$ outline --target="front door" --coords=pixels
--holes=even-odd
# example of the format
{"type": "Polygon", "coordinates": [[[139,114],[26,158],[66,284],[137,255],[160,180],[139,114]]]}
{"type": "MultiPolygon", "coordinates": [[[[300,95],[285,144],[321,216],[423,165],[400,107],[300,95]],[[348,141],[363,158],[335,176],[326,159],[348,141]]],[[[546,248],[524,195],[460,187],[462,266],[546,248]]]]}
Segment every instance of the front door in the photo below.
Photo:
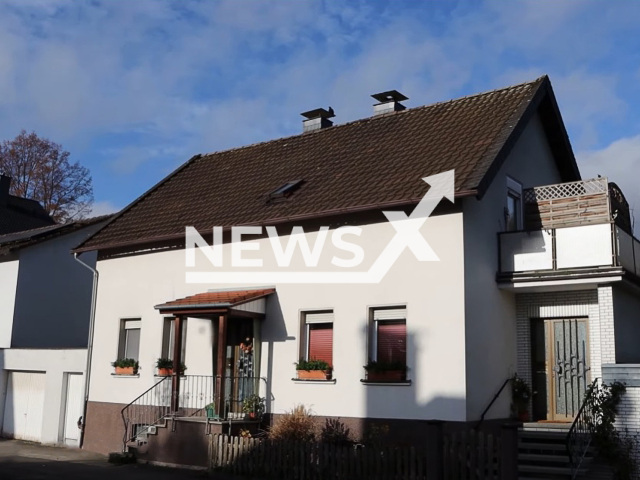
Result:
{"type": "Polygon", "coordinates": [[[588,357],[589,353],[588,336],[588,323],[586,319],[545,320],[546,351],[548,375],[548,386],[547,419],[553,421],[573,421],[579,410],[589,382],[590,373],[588,357]]]}
{"type": "Polygon", "coordinates": [[[225,402],[228,414],[232,417],[243,418],[243,401],[254,392],[253,335],[253,320],[245,318],[232,318],[229,323],[227,338],[225,374],[225,402]]]}

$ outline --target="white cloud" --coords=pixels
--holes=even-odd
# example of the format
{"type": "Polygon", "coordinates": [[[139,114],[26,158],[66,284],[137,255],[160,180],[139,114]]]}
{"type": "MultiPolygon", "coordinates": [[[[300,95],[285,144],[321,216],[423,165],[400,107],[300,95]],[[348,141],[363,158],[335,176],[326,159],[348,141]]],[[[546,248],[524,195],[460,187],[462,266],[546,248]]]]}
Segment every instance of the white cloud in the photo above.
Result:
{"type": "MultiPolygon", "coordinates": [[[[100,199],[113,190],[111,181],[100,193],[100,178],[144,173],[145,162],[165,163],[148,171],[163,171],[199,152],[209,152],[299,132],[301,128],[299,112],[321,106],[334,106],[340,123],[371,114],[372,93],[396,87],[411,98],[407,104],[413,106],[528,80],[550,72],[562,111],[578,151],[597,148],[602,122],[617,122],[630,112],[618,94],[619,77],[593,68],[588,62],[612,55],[614,41],[609,33],[632,27],[634,21],[624,8],[590,2],[531,0],[517,2],[491,1],[468,8],[462,3],[442,8],[442,19],[434,14],[432,24],[416,13],[415,2],[370,3],[358,2],[238,2],[234,0],[211,2],[134,1],[85,2],[14,0],[0,3],[0,138],[10,138],[22,128],[34,130],[71,148],[91,150],[86,157],[109,164],[95,178],[100,199]]],[[[141,180],[139,194],[150,185],[141,180]]]]}
{"type": "Polygon", "coordinates": [[[120,209],[110,202],[108,201],[103,201],[99,202],[95,202],[92,207],[92,209],[89,215],[94,217],[96,216],[100,216],[118,212],[120,209]]]}
{"type": "Polygon", "coordinates": [[[593,178],[601,175],[618,184],[622,190],[635,216],[636,220],[640,221],[640,190],[637,185],[640,178],[640,134],[636,136],[618,139],[602,149],[578,152],[577,157],[583,178],[593,178]]]}

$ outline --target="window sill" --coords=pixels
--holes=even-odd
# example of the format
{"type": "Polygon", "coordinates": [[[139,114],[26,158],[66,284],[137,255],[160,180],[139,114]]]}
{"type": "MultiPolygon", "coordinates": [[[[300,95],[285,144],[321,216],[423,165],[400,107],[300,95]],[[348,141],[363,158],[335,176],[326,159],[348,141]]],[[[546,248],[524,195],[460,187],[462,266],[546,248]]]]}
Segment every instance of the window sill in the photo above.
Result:
{"type": "Polygon", "coordinates": [[[360,381],[363,385],[372,386],[412,386],[412,380],[400,381],[390,381],[386,382],[382,381],[372,381],[361,379],[360,381]]]}
{"type": "Polygon", "coordinates": [[[140,376],[140,374],[118,374],[112,373],[111,376],[115,378],[139,378],[140,376]]]}
{"type": "Polygon", "coordinates": [[[304,379],[293,378],[291,379],[294,383],[303,384],[334,384],[336,383],[336,379],[321,380],[319,379],[308,379],[310,380],[304,379]]]}
{"type": "MultiPolygon", "coordinates": [[[[172,375],[162,375],[154,374],[154,378],[163,378],[167,377],[170,378],[174,376],[172,375]]],[[[185,378],[187,376],[183,374],[184,375],[180,375],[181,378],[185,378]]]]}

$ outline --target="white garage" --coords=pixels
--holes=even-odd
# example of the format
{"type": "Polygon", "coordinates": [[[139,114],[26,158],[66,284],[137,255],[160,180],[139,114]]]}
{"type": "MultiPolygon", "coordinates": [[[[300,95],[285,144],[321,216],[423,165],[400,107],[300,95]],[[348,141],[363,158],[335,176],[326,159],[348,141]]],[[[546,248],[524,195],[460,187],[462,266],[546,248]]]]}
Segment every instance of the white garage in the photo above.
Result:
{"type": "Polygon", "coordinates": [[[45,372],[26,372],[12,371],[8,373],[2,433],[4,437],[41,442],[45,394],[45,372]]]}

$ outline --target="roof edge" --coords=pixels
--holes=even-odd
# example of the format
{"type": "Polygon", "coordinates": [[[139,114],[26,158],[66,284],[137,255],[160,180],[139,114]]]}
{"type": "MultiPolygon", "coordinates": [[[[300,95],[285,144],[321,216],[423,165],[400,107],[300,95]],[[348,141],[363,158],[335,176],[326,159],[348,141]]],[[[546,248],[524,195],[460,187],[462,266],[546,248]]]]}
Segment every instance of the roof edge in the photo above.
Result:
{"type": "MultiPolygon", "coordinates": [[[[270,226],[295,221],[300,221],[315,220],[330,216],[342,214],[359,213],[385,208],[392,208],[397,207],[410,206],[418,204],[421,198],[416,199],[396,201],[390,202],[338,209],[330,210],[309,214],[274,218],[255,223],[235,225],[238,226],[270,226]]],[[[138,246],[173,240],[177,240],[183,238],[185,234],[176,234],[146,238],[141,240],[99,245],[91,247],[82,247],[82,244],[72,250],[73,253],[82,253],[90,251],[103,250],[138,246]]],[[[478,190],[465,190],[454,193],[454,198],[464,198],[478,195],[478,190]]],[[[232,226],[228,226],[223,229],[228,230],[232,226]]]]}
{"type": "Polygon", "coordinates": [[[559,170],[565,181],[573,179],[580,179],[579,171],[562,117],[560,113],[548,75],[540,77],[541,81],[527,106],[523,111],[495,157],[487,171],[477,186],[478,198],[481,199],[484,195],[524,131],[532,117],[540,108],[544,100],[548,98],[550,102],[552,120],[556,121],[555,127],[559,129],[561,138],[552,142],[546,123],[544,126],[545,134],[559,170]],[[559,163],[564,156],[559,153],[562,148],[565,152],[567,164],[565,170],[570,171],[568,175],[563,174],[563,168],[559,163]]]}

